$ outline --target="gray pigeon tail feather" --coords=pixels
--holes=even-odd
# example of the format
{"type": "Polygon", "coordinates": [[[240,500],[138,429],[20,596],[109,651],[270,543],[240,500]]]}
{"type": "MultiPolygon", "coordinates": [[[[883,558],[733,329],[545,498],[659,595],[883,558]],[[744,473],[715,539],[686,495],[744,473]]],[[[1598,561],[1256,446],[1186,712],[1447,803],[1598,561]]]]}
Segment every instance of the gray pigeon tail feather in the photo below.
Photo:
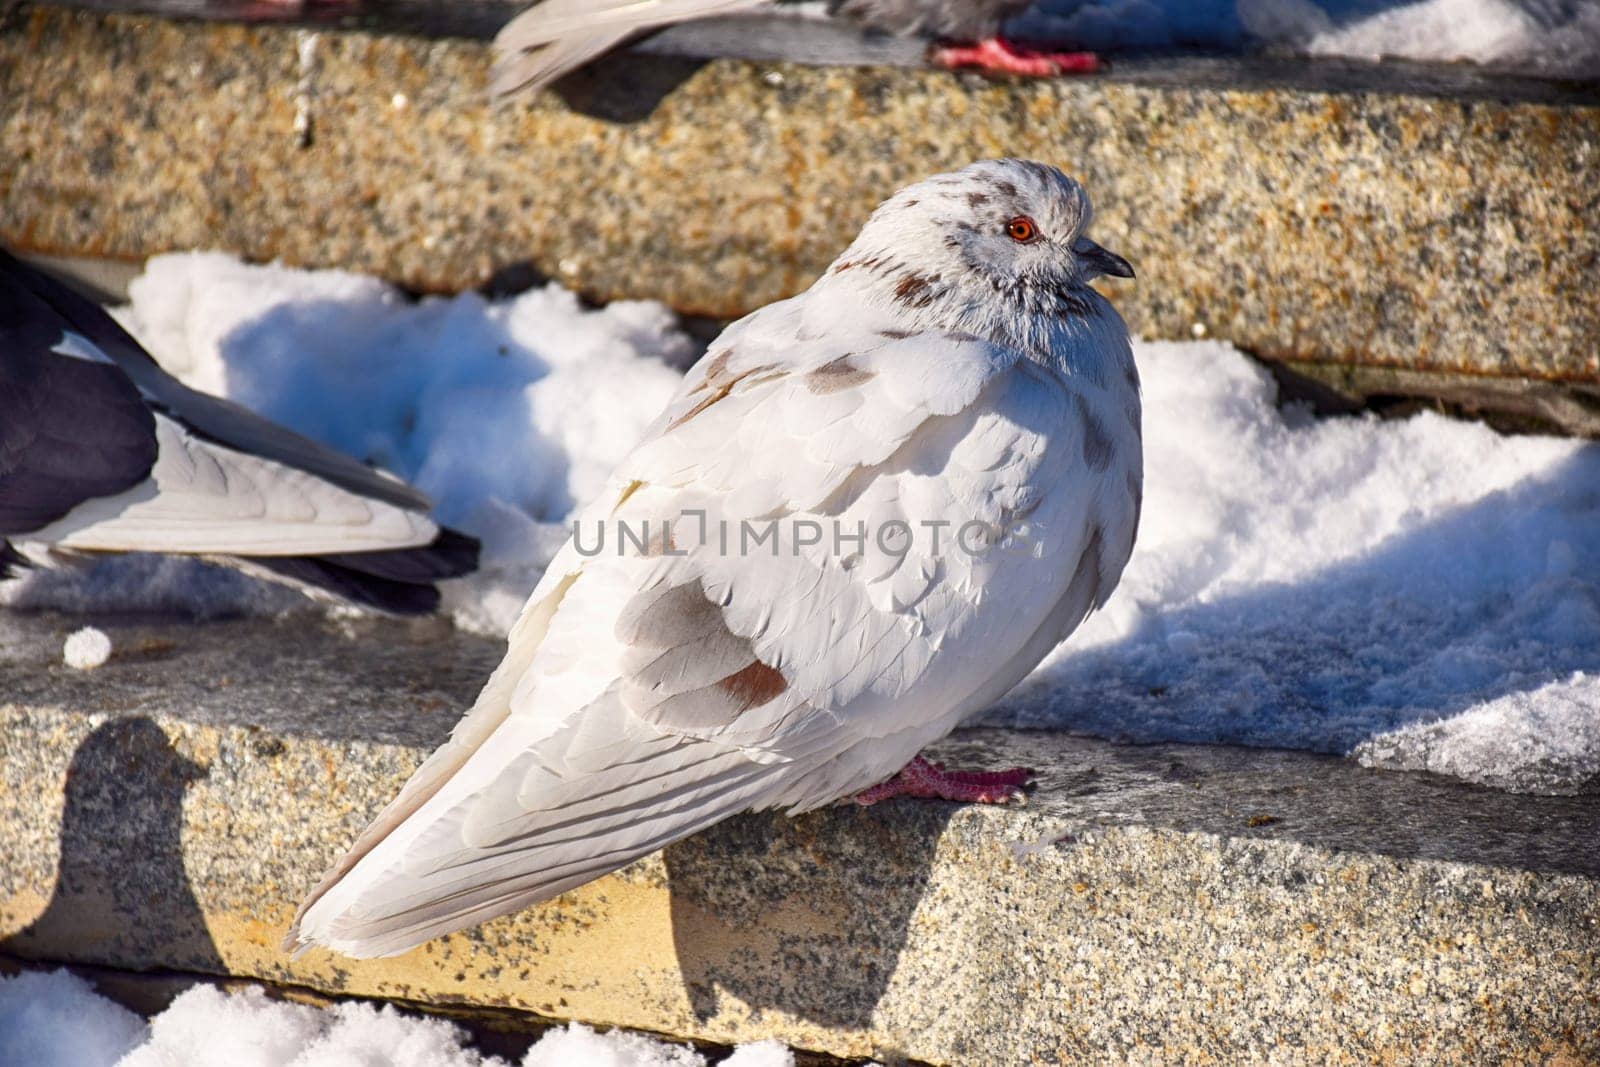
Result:
{"type": "Polygon", "coordinates": [[[499,31],[494,42],[496,57],[491,82],[491,93],[496,99],[541,88],[635,35],[682,22],[761,7],[771,0],[599,0],[543,0],[516,17],[499,31]]]}

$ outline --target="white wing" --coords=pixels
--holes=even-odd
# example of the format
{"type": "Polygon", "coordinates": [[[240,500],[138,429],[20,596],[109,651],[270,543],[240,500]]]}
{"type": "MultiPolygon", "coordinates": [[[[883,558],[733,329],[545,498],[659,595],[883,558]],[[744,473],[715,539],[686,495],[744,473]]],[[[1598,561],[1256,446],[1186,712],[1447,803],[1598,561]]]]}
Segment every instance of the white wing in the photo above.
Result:
{"type": "Polygon", "coordinates": [[[1011,686],[1110,592],[1131,547],[1138,472],[1114,470],[1119,454],[1137,456],[1137,414],[1096,384],[1071,380],[974,338],[830,323],[825,341],[818,316],[843,311],[811,301],[773,305],[726,332],[580,524],[581,539],[592,547],[591,523],[632,527],[645,547],[586,556],[572,543],[555,561],[511,635],[508,654],[469,715],[306,903],[292,936],[358,955],[390,954],[447,931],[553,896],[740,810],[769,806],[814,807],[883,780],[921,747],[1011,686]],[[1025,517],[1032,527],[1022,551],[933,551],[925,541],[902,554],[876,545],[870,533],[893,521],[1002,529],[1025,517]],[[779,551],[723,549],[717,523],[779,518],[779,551]],[[835,552],[833,522],[848,533],[865,524],[869,543],[835,552]],[[793,533],[800,521],[820,523],[831,534],[812,546],[793,533]],[[693,512],[704,512],[710,536],[700,538],[693,512]]]}
{"type": "Polygon", "coordinates": [[[82,551],[135,551],[254,556],[289,556],[348,553],[426,545],[438,535],[438,527],[424,514],[349,491],[308,472],[199,438],[165,415],[155,415],[158,454],[149,478],[125,492],[84,502],[50,525],[28,533],[22,540],[82,551]]]}
{"type": "Polygon", "coordinates": [[[496,59],[491,78],[491,93],[497,97],[536,90],[640,33],[677,23],[759,7],[771,0],[561,0],[541,0],[503,27],[494,40],[496,59]]]}

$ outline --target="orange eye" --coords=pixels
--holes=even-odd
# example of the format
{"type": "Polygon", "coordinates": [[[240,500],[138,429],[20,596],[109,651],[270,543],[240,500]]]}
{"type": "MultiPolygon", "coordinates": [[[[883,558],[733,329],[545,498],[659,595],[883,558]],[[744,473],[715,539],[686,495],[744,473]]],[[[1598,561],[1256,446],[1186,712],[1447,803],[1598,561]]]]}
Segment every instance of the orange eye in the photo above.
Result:
{"type": "Polygon", "coordinates": [[[1037,227],[1033,220],[1025,216],[1018,216],[1007,223],[1006,232],[1012,239],[1020,243],[1029,243],[1038,237],[1037,227]]]}

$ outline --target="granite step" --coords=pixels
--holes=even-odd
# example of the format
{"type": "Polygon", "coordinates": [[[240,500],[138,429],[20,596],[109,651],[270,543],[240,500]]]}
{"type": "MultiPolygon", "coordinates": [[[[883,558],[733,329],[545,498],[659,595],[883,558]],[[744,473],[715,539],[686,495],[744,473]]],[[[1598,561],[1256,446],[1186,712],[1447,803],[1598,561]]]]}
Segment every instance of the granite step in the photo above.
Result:
{"type": "Polygon", "coordinates": [[[1591,281],[1600,264],[1600,83],[1544,81],[1426,65],[1164,57],[1119,61],[1107,76],[1049,81],[994,81],[919,68],[914,57],[814,42],[826,27],[787,26],[778,34],[685,27],[622,59],[579,73],[535,99],[493,109],[486,103],[487,35],[505,14],[503,5],[395,5],[317,25],[235,23],[23,4],[0,16],[0,241],[38,253],[138,260],[163,251],[214,247],[257,260],[367,271],[424,292],[480,286],[510,269],[556,279],[594,299],[657,298],[686,313],[726,320],[805,287],[845,245],[874,205],[898,185],[984,157],[1015,154],[1057,162],[1084,179],[1097,202],[1097,235],[1139,268],[1137,284],[1117,283],[1115,299],[1136,332],[1152,338],[1213,336],[1280,363],[1341,369],[1334,387],[1357,397],[1424,396],[1511,412],[1571,431],[1600,436],[1600,310],[1591,281]]]}
{"type": "Polygon", "coordinates": [[[61,664],[61,642],[78,620],[0,613],[0,950],[16,956],[135,970],[172,969],[286,983],[332,993],[524,1012],[731,1044],[769,1036],[834,1057],[908,1058],[935,1064],[1270,1062],[1600,1063],[1600,806],[1594,799],[1518,796],[1296,752],[1181,745],[1126,746],[1050,733],[964,731],[938,748],[940,756],[982,766],[1025,761],[1043,772],[1028,806],[994,809],[897,800],[868,810],[845,805],[796,819],[769,814],[740,817],[552,902],[384,961],[352,961],[317,950],[293,961],[277,947],[299,897],[443,736],[498,658],[500,644],[433,624],[295,617],[185,624],[139,618],[104,624],[117,649],[105,667],[81,673],[61,664]]]}

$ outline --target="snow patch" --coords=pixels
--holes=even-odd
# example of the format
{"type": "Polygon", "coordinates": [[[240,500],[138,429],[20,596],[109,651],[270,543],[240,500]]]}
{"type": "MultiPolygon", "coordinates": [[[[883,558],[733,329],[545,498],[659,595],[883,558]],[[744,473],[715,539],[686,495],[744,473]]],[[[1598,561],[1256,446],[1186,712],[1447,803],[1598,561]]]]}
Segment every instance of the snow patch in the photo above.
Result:
{"type": "Polygon", "coordinates": [[[1600,74],[1600,8],[1587,4],[1565,5],[1547,0],[1424,0],[1372,12],[1346,21],[1335,21],[1311,34],[1304,47],[1310,55],[1366,58],[1401,57],[1414,60],[1465,61],[1539,73],[1600,74]]]}
{"type": "MultiPolygon", "coordinates": [[[[273,999],[257,986],[228,992],[203,984],[182,993],[147,1025],[136,1015],[95,993],[87,983],[65,971],[50,973],[25,972],[13,978],[0,978],[0,1063],[46,1067],[348,1067],[380,1064],[384,1067],[512,1067],[504,1060],[471,1049],[466,1032],[449,1021],[362,1002],[341,1002],[325,1008],[273,999]]],[[[602,1033],[576,1023],[544,1033],[520,1062],[525,1067],[707,1067],[707,1058],[690,1047],[622,1031],[602,1033]]],[[[794,1067],[793,1053],[771,1040],[741,1046],[723,1062],[725,1067],[794,1067]]]]}
{"type": "Polygon", "coordinates": [[[1530,691],[1510,693],[1478,705],[1447,719],[1406,725],[1363,742],[1353,752],[1363,765],[1428,771],[1463,778],[1506,789],[1539,792],[1600,792],[1600,676],[1579,672],[1564,680],[1551,682],[1530,691]]]}
{"type": "Polygon", "coordinates": [[[1320,420],[1277,408],[1272,377],[1225,344],[1143,343],[1135,347],[1145,384],[1145,512],[1133,558],[1113,599],[986,719],[1004,725],[1066,729],[1131,741],[1219,742],[1349,753],[1374,766],[1425,767],[1479,782],[1528,791],[1566,792],[1586,787],[1600,753],[1600,694],[1591,682],[1567,683],[1573,672],[1600,673],[1600,445],[1566,439],[1501,436],[1480,425],[1425,414],[1393,423],[1367,417],[1320,420]],[[1523,741],[1497,745],[1493,727],[1515,724],[1523,741]]]}
{"type": "Polygon", "coordinates": [[[1234,52],[1270,46],[1313,55],[1375,59],[1391,57],[1425,61],[1469,61],[1526,74],[1600,77],[1600,5],[1582,0],[1045,0],[1007,24],[1007,32],[1016,38],[1101,51],[1189,48],[1234,52]]]}
{"type": "Polygon", "coordinates": [[[465,1045],[466,1033],[446,1020],[401,1014],[392,1006],[341,1002],[326,1009],[269,998],[260,988],[250,987],[231,993],[203,984],[185,992],[150,1022],[151,1039],[122,1060],[118,1067],[200,1067],[207,1064],[225,1064],[229,1067],[343,1067],[354,1064],[383,1064],[387,1067],[487,1067],[503,1062],[486,1058],[465,1045]]]}
{"type": "Polygon", "coordinates": [[[147,1038],[146,1024],[137,1015],[98,995],[87,982],[62,969],[50,973],[25,971],[12,977],[0,977],[0,1064],[33,1067],[110,1067],[147,1038]]]}
{"type": "Polygon", "coordinates": [[[771,1039],[738,1047],[732,1055],[722,1062],[721,1067],[795,1067],[796,1060],[793,1053],[780,1042],[771,1039]]]}
{"type": "Polygon", "coordinates": [[[106,633],[94,627],[84,627],[70,634],[64,643],[63,658],[68,666],[81,670],[92,670],[104,664],[110,657],[112,650],[112,641],[106,633]]]}
{"type": "Polygon", "coordinates": [[[528,1051],[522,1067],[565,1067],[578,1064],[595,1067],[704,1067],[706,1060],[690,1047],[664,1043],[643,1035],[619,1032],[601,1033],[579,1023],[570,1023],[566,1028],[549,1031],[528,1051]]]}
{"type": "Polygon", "coordinates": [[[445,523],[460,523],[481,500],[496,498],[542,521],[554,521],[599,491],[611,469],[668,400],[680,377],[667,361],[687,362],[694,350],[669,310],[654,302],[621,301],[600,310],[584,309],[576,295],[555,284],[494,303],[476,293],[411,302],[381,281],[348,273],[251,266],[220,253],[156,256],[130,287],[131,306],[119,317],[186,384],[230,397],[274,420],[401,475],[432,496],[445,523]]]}

